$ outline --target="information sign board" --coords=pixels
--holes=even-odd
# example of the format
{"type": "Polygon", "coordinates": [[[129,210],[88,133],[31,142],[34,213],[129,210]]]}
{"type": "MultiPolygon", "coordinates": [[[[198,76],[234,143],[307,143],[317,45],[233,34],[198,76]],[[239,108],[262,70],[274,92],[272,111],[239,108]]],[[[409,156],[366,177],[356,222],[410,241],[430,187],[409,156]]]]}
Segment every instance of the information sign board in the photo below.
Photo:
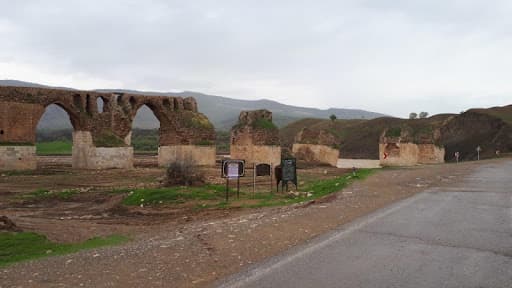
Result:
{"type": "Polygon", "coordinates": [[[285,183],[289,181],[290,181],[296,185],[294,186],[297,186],[297,182],[296,163],[296,158],[284,158],[286,159],[282,159],[281,163],[282,171],[282,181],[285,183]]]}
{"type": "Polygon", "coordinates": [[[267,176],[271,175],[271,167],[269,164],[263,163],[264,164],[260,164],[256,165],[256,176],[267,176]]]}
{"type": "Polygon", "coordinates": [[[223,160],[222,163],[222,177],[225,178],[236,178],[243,177],[245,174],[245,161],[243,160],[223,160]]]}

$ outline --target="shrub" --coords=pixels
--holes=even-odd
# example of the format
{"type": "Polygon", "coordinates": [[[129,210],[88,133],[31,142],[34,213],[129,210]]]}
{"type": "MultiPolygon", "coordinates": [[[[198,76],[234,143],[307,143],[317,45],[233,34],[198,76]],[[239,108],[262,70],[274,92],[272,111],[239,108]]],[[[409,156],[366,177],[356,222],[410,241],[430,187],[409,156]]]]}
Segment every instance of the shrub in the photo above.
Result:
{"type": "Polygon", "coordinates": [[[278,129],[276,125],[271,121],[266,119],[260,118],[258,119],[256,119],[252,124],[253,128],[261,129],[274,130],[278,129]]]}
{"type": "Polygon", "coordinates": [[[402,129],[399,127],[390,127],[386,132],[385,136],[388,137],[400,137],[402,132],[402,129]]]}
{"type": "Polygon", "coordinates": [[[166,180],[165,182],[166,186],[175,186],[182,185],[189,186],[205,184],[204,183],[205,176],[201,168],[189,157],[185,159],[181,160],[177,160],[169,164],[169,165],[166,171],[166,180]]]}

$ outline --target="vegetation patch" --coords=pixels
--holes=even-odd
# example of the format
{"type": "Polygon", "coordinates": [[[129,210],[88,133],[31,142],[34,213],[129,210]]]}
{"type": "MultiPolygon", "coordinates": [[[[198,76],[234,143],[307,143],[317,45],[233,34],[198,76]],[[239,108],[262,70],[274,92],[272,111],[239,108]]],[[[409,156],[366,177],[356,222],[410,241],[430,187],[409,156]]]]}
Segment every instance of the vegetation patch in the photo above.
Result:
{"type": "Polygon", "coordinates": [[[171,204],[179,204],[184,203],[188,200],[220,200],[224,199],[225,187],[221,185],[206,185],[199,187],[189,187],[183,186],[166,188],[144,189],[138,189],[133,191],[123,200],[123,204],[128,205],[142,205],[171,204]]]}
{"type": "Polygon", "coordinates": [[[279,128],[271,121],[266,119],[260,118],[252,122],[252,127],[256,129],[275,130],[279,128]]]}
{"type": "Polygon", "coordinates": [[[28,142],[0,142],[0,146],[34,146],[34,143],[28,142]]]}
{"type": "Polygon", "coordinates": [[[140,205],[144,206],[148,205],[173,204],[179,205],[189,202],[195,202],[196,209],[215,208],[240,208],[238,207],[252,208],[287,205],[316,199],[341,190],[353,181],[363,179],[375,172],[375,169],[360,169],[354,174],[351,173],[329,179],[321,180],[306,180],[303,186],[298,189],[302,192],[284,193],[255,193],[240,191],[238,199],[236,196],[236,192],[233,188],[229,188],[230,202],[225,202],[225,185],[207,185],[199,187],[188,187],[182,186],[178,187],[147,189],[139,189],[129,192],[127,197],[123,200],[123,204],[128,205],[140,205]]]}
{"type": "Polygon", "coordinates": [[[188,115],[187,116],[183,115],[184,117],[184,123],[186,127],[198,129],[213,129],[213,126],[207,118],[199,114],[195,114],[191,112],[192,113],[187,113],[188,115]]]}
{"type": "Polygon", "coordinates": [[[133,129],[131,143],[133,147],[135,152],[151,152],[155,153],[158,151],[159,141],[159,129],[133,129]]]}
{"type": "Polygon", "coordinates": [[[201,140],[196,142],[193,144],[200,146],[213,146],[215,143],[211,141],[207,140],[201,140]]]}
{"type": "Polygon", "coordinates": [[[390,127],[386,132],[385,136],[388,137],[392,137],[397,138],[401,136],[402,130],[400,127],[390,127]]]}
{"type": "Polygon", "coordinates": [[[67,200],[71,198],[75,195],[79,193],[79,191],[75,189],[72,189],[60,191],[56,192],[57,191],[51,191],[44,189],[39,189],[31,193],[27,194],[26,194],[22,197],[26,200],[41,200],[52,199],[67,200]]]}
{"type": "Polygon", "coordinates": [[[46,142],[36,143],[36,151],[37,155],[71,155],[72,153],[72,142],[70,141],[52,141],[50,142],[46,142]]]}
{"type": "Polygon", "coordinates": [[[96,137],[94,137],[94,143],[96,147],[123,147],[127,145],[123,142],[125,141],[111,132],[106,131],[96,137]]]}
{"type": "Polygon", "coordinates": [[[230,153],[230,149],[231,133],[226,131],[216,131],[216,148],[217,152],[222,153],[230,153]]]}
{"type": "Polygon", "coordinates": [[[103,237],[96,237],[81,243],[67,244],[56,243],[50,241],[43,235],[30,232],[0,232],[0,267],[6,266],[13,263],[23,261],[51,256],[62,255],[76,252],[81,250],[113,245],[118,245],[128,241],[127,237],[119,235],[114,235],[102,238],[103,237]]]}

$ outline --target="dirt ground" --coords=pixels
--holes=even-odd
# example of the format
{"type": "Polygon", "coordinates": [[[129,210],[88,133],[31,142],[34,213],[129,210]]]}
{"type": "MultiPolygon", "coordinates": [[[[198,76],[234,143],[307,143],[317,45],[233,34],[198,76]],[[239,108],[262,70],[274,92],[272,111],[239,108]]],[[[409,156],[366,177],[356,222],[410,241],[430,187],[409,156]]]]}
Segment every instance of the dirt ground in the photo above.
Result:
{"type": "MultiPolygon", "coordinates": [[[[356,182],[342,191],[318,200],[283,207],[250,209],[208,209],[199,211],[166,207],[150,208],[125,208],[119,205],[123,195],[108,192],[115,188],[156,187],[162,179],[163,170],[155,168],[139,168],[132,170],[81,171],[72,170],[59,160],[46,159],[41,169],[33,173],[17,175],[0,174],[0,215],[6,215],[24,230],[42,233],[54,241],[67,242],[80,241],[99,235],[121,234],[128,235],[132,240],[124,245],[84,251],[74,254],[21,263],[0,270],[0,287],[206,287],[221,278],[245,268],[249,265],[327,232],[356,218],[367,214],[398,200],[428,189],[454,184],[486,161],[456,164],[434,165],[396,169],[383,169],[364,181],[356,182]],[[17,196],[42,188],[59,190],[77,188],[82,190],[70,200],[55,200],[31,202],[22,200],[17,196]]],[[[346,172],[339,169],[321,167],[307,170],[308,177],[330,177],[346,172]]]]}

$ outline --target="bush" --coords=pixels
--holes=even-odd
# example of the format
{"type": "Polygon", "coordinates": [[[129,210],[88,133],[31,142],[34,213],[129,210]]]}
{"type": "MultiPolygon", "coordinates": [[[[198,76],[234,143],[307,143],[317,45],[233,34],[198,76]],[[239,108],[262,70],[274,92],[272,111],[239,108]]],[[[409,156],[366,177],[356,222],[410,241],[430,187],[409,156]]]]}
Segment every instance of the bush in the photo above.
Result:
{"type": "Polygon", "coordinates": [[[252,124],[253,128],[269,130],[274,130],[278,129],[276,125],[271,121],[266,119],[260,118],[258,119],[256,119],[252,124]]]}
{"type": "Polygon", "coordinates": [[[203,172],[200,167],[196,165],[195,161],[189,158],[175,161],[170,163],[166,171],[166,186],[175,186],[182,185],[189,186],[200,185],[204,184],[205,177],[203,172]]]}

